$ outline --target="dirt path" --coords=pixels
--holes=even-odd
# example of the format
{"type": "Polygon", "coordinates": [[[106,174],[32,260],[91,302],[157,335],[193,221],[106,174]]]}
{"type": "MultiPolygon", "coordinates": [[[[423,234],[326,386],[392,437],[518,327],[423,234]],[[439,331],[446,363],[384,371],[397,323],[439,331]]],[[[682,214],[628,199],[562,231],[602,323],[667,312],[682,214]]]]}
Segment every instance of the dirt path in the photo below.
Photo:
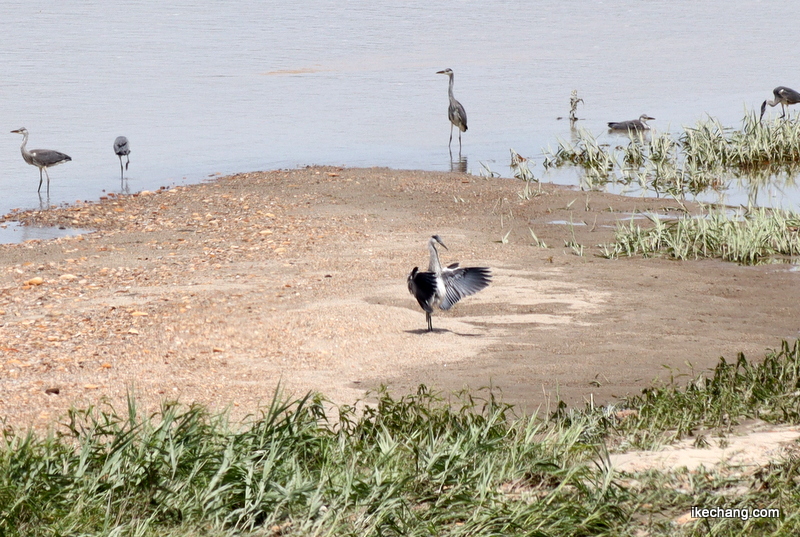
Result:
{"type": "Polygon", "coordinates": [[[674,201],[626,198],[544,185],[541,194],[526,202],[519,198],[520,182],[463,175],[377,169],[308,168],[299,170],[244,174],[209,183],[14,216],[28,222],[100,229],[96,234],[0,247],[0,415],[12,424],[49,424],[71,406],[108,400],[121,409],[127,388],[133,385],[141,405],[153,409],[162,398],[199,401],[243,416],[270,399],[278,382],[295,395],[316,389],[339,403],[350,403],[383,383],[398,391],[415,389],[420,382],[445,391],[492,385],[501,389],[506,400],[530,409],[559,397],[574,405],[592,398],[599,404],[638,391],[655,377],[671,374],[664,366],[683,372],[712,367],[722,355],[732,360],[740,350],[754,360],[783,339],[798,337],[799,274],[785,265],[746,267],[714,261],[680,262],[658,259],[607,260],[596,256],[597,244],[611,242],[614,222],[634,211],[674,209],[674,201]],[[434,316],[435,333],[425,333],[425,316],[407,290],[405,279],[411,267],[427,265],[426,239],[438,232],[449,246],[442,261],[491,266],[496,278],[488,289],[434,316]],[[587,252],[578,257],[563,242],[573,237],[587,252]],[[551,248],[533,247],[529,227],[551,248]]]}

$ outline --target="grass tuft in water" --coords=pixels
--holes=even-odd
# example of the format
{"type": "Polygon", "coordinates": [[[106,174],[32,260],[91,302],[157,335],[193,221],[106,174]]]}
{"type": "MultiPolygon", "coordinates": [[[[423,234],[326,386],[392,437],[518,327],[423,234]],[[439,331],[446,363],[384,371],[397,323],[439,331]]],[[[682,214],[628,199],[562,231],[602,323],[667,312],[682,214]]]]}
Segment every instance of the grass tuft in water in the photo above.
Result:
{"type": "Polygon", "coordinates": [[[752,198],[766,184],[777,181],[794,184],[794,179],[800,170],[800,121],[797,116],[771,122],[760,122],[755,113],[747,113],[739,129],[725,128],[714,117],[699,122],[693,127],[686,127],[676,136],[652,132],[630,132],[628,145],[614,148],[597,142],[596,137],[584,130],[578,130],[575,143],[560,141],[557,150],[545,150],[545,168],[573,165],[583,169],[582,188],[598,189],[611,182],[637,186],[645,190],[679,196],[723,189],[724,185],[735,180],[749,189],[752,198]]]}
{"type": "Polygon", "coordinates": [[[584,103],[583,99],[578,97],[578,90],[572,89],[570,97],[570,106],[569,119],[572,123],[578,120],[577,113],[577,107],[579,103],[584,103]]]}
{"type": "Polygon", "coordinates": [[[609,257],[642,255],[646,257],[660,255],[678,259],[716,258],[744,264],[755,264],[781,256],[797,256],[800,252],[800,215],[792,212],[774,209],[752,209],[740,215],[732,215],[716,209],[698,217],[685,216],[676,220],[666,221],[654,214],[646,214],[651,225],[642,228],[632,217],[627,224],[618,223],[613,244],[601,246],[604,256],[609,257]]]}
{"type": "Polygon", "coordinates": [[[613,171],[617,165],[615,155],[608,145],[599,144],[594,136],[584,129],[579,129],[577,140],[574,145],[564,141],[559,141],[558,147],[555,152],[545,150],[545,159],[543,164],[545,169],[570,165],[578,166],[583,169],[584,173],[581,186],[586,189],[593,190],[609,183],[613,178],[613,171]]]}

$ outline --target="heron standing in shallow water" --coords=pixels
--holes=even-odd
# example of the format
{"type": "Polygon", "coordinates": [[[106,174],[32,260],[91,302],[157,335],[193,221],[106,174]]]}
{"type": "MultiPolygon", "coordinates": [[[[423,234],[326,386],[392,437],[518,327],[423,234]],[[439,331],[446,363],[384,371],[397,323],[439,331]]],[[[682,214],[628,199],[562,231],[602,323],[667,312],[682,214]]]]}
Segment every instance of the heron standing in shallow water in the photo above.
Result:
{"type": "Polygon", "coordinates": [[[448,68],[437,72],[437,74],[446,74],[449,78],[449,87],[448,94],[449,98],[448,117],[451,123],[451,130],[449,144],[449,148],[452,142],[453,126],[459,128],[459,153],[461,150],[461,133],[468,130],[467,123],[467,117],[466,112],[462,104],[454,98],[453,92],[454,80],[454,74],[452,69],[448,68]]]}
{"type": "Polygon", "coordinates": [[[115,139],[113,148],[115,153],[119,158],[121,171],[121,181],[124,175],[123,170],[122,157],[125,156],[127,160],[123,169],[128,170],[129,161],[130,147],[128,139],[124,136],[120,136],[115,139]]]}
{"type": "Polygon", "coordinates": [[[483,267],[460,267],[458,262],[443,268],[440,263],[436,243],[447,249],[438,235],[433,235],[428,241],[430,256],[428,271],[424,272],[415,267],[407,278],[409,292],[416,298],[419,304],[426,313],[428,331],[433,331],[432,322],[432,315],[434,307],[438,306],[441,310],[448,310],[460,300],[465,297],[474,294],[488,286],[491,281],[491,272],[489,268],[483,267]]]}
{"type": "Polygon", "coordinates": [[[637,119],[618,122],[609,122],[608,126],[610,130],[631,131],[640,131],[649,130],[652,128],[645,121],[656,119],[645,114],[643,114],[637,119]]]}
{"type": "Polygon", "coordinates": [[[26,128],[23,127],[10,132],[15,133],[23,134],[23,141],[21,145],[21,150],[22,156],[26,163],[38,167],[40,172],[40,182],[37,192],[40,192],[42,184],[42,170],[47,178],[47,193],[49,196],[49,188],[50,180],[47,168],[73,160],[68,155],[54,150],[40,149],[27,150],[26,146],[29,134],[26,128]]]}
{"type": "Polygon", "coordinates": [[[767,105],[773,107],[780,104],[782,108],[782,113],[781,118],[784,118],[786,114],[786,106],[794,104],[800,103],[800,93],[790,88],[783,86],[778,86],[773,90],[774,100],[766,100],[762,103],[760,121],[763,117],[767,105]]]}

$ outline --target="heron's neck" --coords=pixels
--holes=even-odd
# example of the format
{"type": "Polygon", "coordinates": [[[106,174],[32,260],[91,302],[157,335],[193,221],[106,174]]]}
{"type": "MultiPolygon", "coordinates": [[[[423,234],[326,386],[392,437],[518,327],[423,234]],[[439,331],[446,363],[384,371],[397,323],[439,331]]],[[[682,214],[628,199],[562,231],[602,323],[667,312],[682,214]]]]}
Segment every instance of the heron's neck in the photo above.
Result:
{"type": "Polygon", "coordinates": [[[30,163],[31,155],[29,151],[27,150],[26,146],[28,139],[28,133],[23,133],[23,140],[21,146],[21,152],[25,160],[30,163]]]}
{"type": "Polygon", "coordinates": [[[448,92],[450,100],[454,100],[453,90],[454,84],[454,76],[451,72],[449,75],[449,88],[448,92]]]}
{"type": "Polygon", "coordinates": [[[441,273],[441,266],[437,250],[433,239],[430,239],[428,245],[429,245],[430,257],[428,271],[436,273],[436,274],[441,273]]]}

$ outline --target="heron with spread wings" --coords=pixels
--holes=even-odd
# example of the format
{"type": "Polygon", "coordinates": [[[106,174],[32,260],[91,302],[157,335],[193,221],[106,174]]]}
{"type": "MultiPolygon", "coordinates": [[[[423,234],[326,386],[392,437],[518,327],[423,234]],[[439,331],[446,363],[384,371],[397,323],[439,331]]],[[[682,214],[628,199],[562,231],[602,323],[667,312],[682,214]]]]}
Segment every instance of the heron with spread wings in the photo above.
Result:
{"type": "Polygon", "coordinates": [[[464,297],[474,294],[488,286],[491,281],[491,270],[486,267],[460,267],[459,263],[454,263],[446,267],[442,267],[436,246],[437,242],[447,250],[439,235],[433,235],[428,241],[430,256],[428,271],[420,271],[418,267],[414,267],[407,279],[409,292],[415,297],[419,304],[426,313],[428,331],[433,331],[432,322],[432,313],[437,306],[442,310],[448,310],[464,297]]]}

